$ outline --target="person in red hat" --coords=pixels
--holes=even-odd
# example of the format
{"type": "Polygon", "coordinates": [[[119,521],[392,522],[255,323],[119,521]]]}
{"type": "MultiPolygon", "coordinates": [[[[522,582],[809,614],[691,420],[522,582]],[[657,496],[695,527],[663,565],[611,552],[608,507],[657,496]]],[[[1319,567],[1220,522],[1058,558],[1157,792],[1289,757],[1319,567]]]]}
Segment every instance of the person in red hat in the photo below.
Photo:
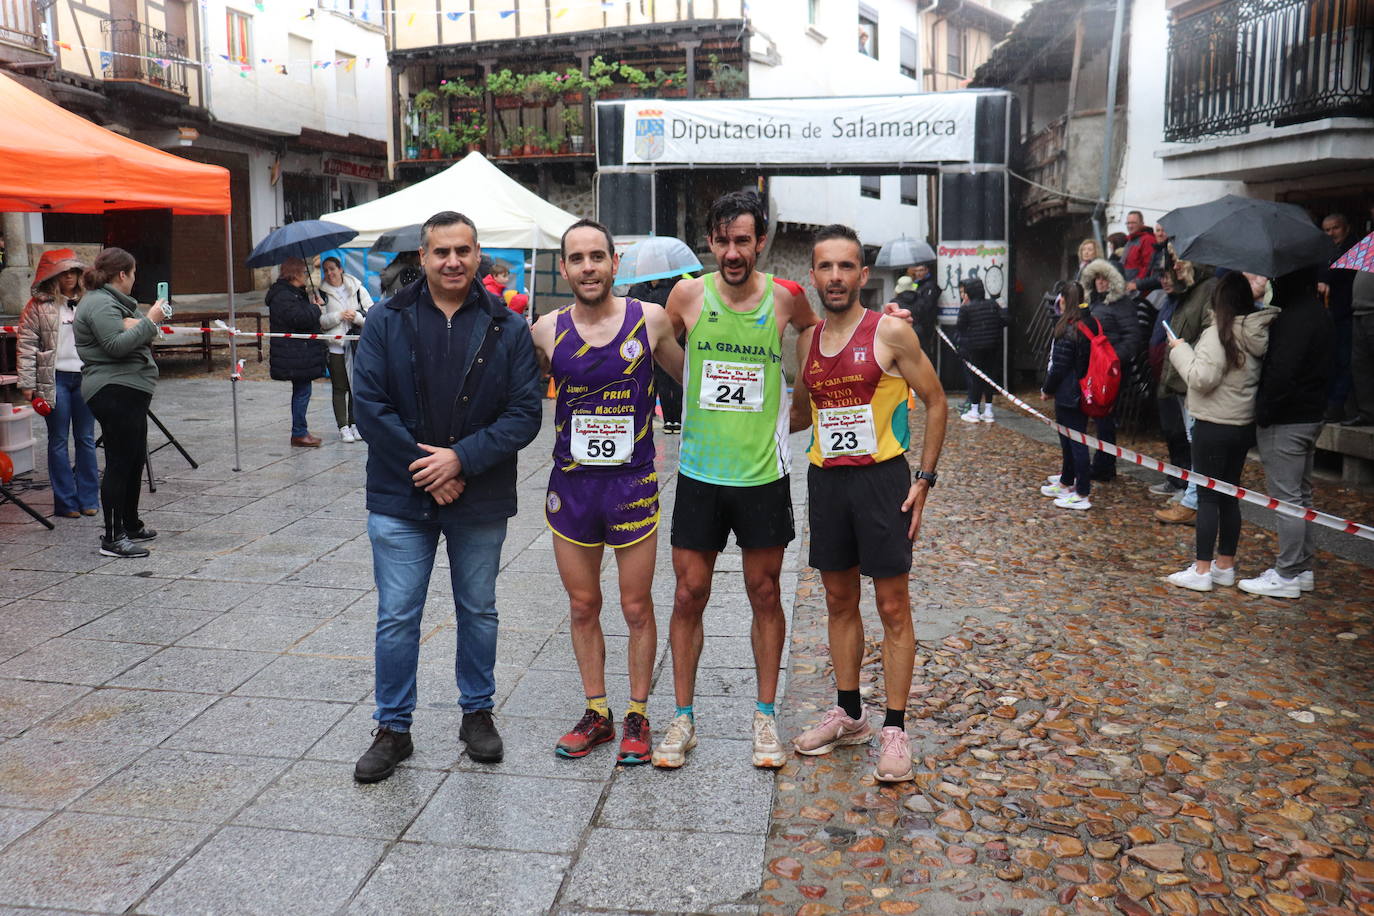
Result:
{"type": "Polygon", "coordinates": [[[82,293],[80,278],[85,267],[72,250],[63,248],[44,252],[38,262],[30,299],[19,318],[18,353],[18,384],[21,392],[44,417],[47,425],[47,458],[55,516],[70,518],[96,515],[99,510],[99,475],[95,443],[95,419],[81,394],[82,362],[75,345],[73,323],[82,293]],[[75,441],[75,467],[69,449],[69,434],[75,441]]]}

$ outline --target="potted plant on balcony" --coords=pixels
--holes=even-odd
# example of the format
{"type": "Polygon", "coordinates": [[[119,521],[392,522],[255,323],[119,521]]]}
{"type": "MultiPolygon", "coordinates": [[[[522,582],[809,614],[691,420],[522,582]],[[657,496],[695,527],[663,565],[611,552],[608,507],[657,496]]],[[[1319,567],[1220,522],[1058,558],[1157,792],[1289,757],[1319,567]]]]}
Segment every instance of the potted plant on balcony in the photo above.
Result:
{"type": "Polygon", "coordinates": [[[653,83],[657,88],[658,94],[662,97],[685,97],[687,77],[685,66],[670,72],[665,71],[660,66],[654,70],[653,83]]]}
{"type": "Polygon", "coordinates": [[[572,153],[582,153],[584,144],[582,112],[572,108],[563,110],[562,115],[566,136],[572,153]]]}
{"type": "Polygon", "coordinates": [[[711,73],[708,83],[709,94],[723,98],[743,96],[748,82],[747,72],[727,62],[720,61],[717,55],[711,53],[708,57],[708,65],[711,73]]]}
{"type": "Polygon", "coordinates": [[[617,66],[621,77],[635,95],[643,95],[646,89],[654,83],[651,77],[643,70],[622,62],[617,66]]]}
{"type": "Polygon", "coordinates": [[[568,67],[565,72],[557,76],[557,81],[562,101],[566,104],[578,104],[582,102],[584,97],[584,92],[587,88],[587,81],[580,69],[573,67],[568,67]]]}
{"type": "Polygon", "coordinates": [[[538,105],[545,105],[558,97],[560,90],[559,74],[549,71],[540,71],[525,76],[521,94],[526,101],[538,105]]]}
{"type": "Polygon", "coordinates": [[[523,91],[525,77],[514,74],[508,67],[489,73],[486,78],[486,88],[494,97],[495,106],[499,109],[506,109],[520,107],[521,103],[520,95],[523,91]]]}
{"type": "Polygon", "coordinates": [[[442,80],[438,91],[447,98],[457,100],[479,98],[483,92],[483,88],[469,83],[461,77],[454,77],[446,80],[442,80]]]}
{"type": "Polygon", "coordinates": [[[436,159],[440,157],[439,141],[440,133],[444,128],[441,114],[436,111],[426,111],[423,117],[423,130],[421,144],[421,158],[428,159],[436,159]]]}
{"type": "Polygon", "coordinates": [[[618,64],[608,63],[602,56],[596,55],[588,66],[588,74],[584,80],[585,88],[591,98],[606,97],[604,98],[616,97],[616,91],[614,87],[614,77],[618,70],[618,64]]]}

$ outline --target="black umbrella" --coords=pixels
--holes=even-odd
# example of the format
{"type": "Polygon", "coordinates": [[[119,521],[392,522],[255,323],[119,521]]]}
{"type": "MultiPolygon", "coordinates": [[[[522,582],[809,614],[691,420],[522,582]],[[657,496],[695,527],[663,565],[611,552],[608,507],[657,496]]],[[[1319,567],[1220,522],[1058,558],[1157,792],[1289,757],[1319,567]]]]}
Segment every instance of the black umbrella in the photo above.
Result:
{"type": "Polygon", "coordinates": [[[246,262],[248,267],[264,267],[281,264],[288,257],[307,259],[326,250],[338,247],[356,236],[358,231],[340,224],[321,220],[303,220],[290,223],[268,234],[253,250],[246,262]]]}
{"type": "Polygon", "coordinates": [[[1185,260],[1271,277],[1278,277],[1304,267],[1330,263],[1336,254],[1332,242],[1312,221],[1306,211],[1296,205],[1228,195],[1215,201],[1173,210],[1159,220],[1169,234],[1178,257],[1185,260]]]}
{"type": "Polygon", "coordinates": [[[422,224],[414,224],[383,232],[369,248],[369,252],[413,252],[418,250],[420,246],[422,224]]]}

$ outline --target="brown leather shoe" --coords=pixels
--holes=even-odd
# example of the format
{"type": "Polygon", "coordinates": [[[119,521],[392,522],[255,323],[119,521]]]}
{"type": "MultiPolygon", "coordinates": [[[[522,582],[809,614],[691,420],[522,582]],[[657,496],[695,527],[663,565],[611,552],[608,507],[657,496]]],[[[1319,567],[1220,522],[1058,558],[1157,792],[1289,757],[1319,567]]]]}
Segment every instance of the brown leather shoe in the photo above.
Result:
{"type": "Polygon", "coordinates": [[[299,437],[291,437],[290,442],[291,446],[296,447],[316,448],[320,447],[322,440],[318,437],[309,434],[299,437]]]}
{"type": "Polygon", "coordinates": [[[1154,515],[1157,520],[1166,524],[1195,524],[1196,510],[1177,504],[1156,511],[1154,515]]]}

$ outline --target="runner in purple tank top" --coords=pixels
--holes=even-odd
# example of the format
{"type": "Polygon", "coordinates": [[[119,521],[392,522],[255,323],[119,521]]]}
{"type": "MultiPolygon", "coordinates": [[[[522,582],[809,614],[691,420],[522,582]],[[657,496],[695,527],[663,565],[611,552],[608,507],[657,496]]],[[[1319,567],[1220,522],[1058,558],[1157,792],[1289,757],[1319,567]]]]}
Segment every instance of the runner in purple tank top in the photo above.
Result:
{"type": "Polygon", "coordinates": [[[583,219],[564,232],[559,270],[574,292],[574,302],[537,322],[532,330],[535,349],[556,387],[554,461],[546,501],[546,520],[552,531],[558,572],[570,597],[572,640],[587,699],[586,713],[554,749],[559,756],[578,759],[616,736],[605,688],[605,645],[600,623],[600,568],[605,545],[616,549],[621,607],[630,630],[628,653],[630,689],[617,764],[647,764],[651,745],[646,706],[656,645],[656,631],[651,594],[660,514],[653,437],[654,359],[675,378],[681,378],[683,355],[662,306],[613,296],[611,289],[618,262],[610,232],[598,223],[583,219]]]}

